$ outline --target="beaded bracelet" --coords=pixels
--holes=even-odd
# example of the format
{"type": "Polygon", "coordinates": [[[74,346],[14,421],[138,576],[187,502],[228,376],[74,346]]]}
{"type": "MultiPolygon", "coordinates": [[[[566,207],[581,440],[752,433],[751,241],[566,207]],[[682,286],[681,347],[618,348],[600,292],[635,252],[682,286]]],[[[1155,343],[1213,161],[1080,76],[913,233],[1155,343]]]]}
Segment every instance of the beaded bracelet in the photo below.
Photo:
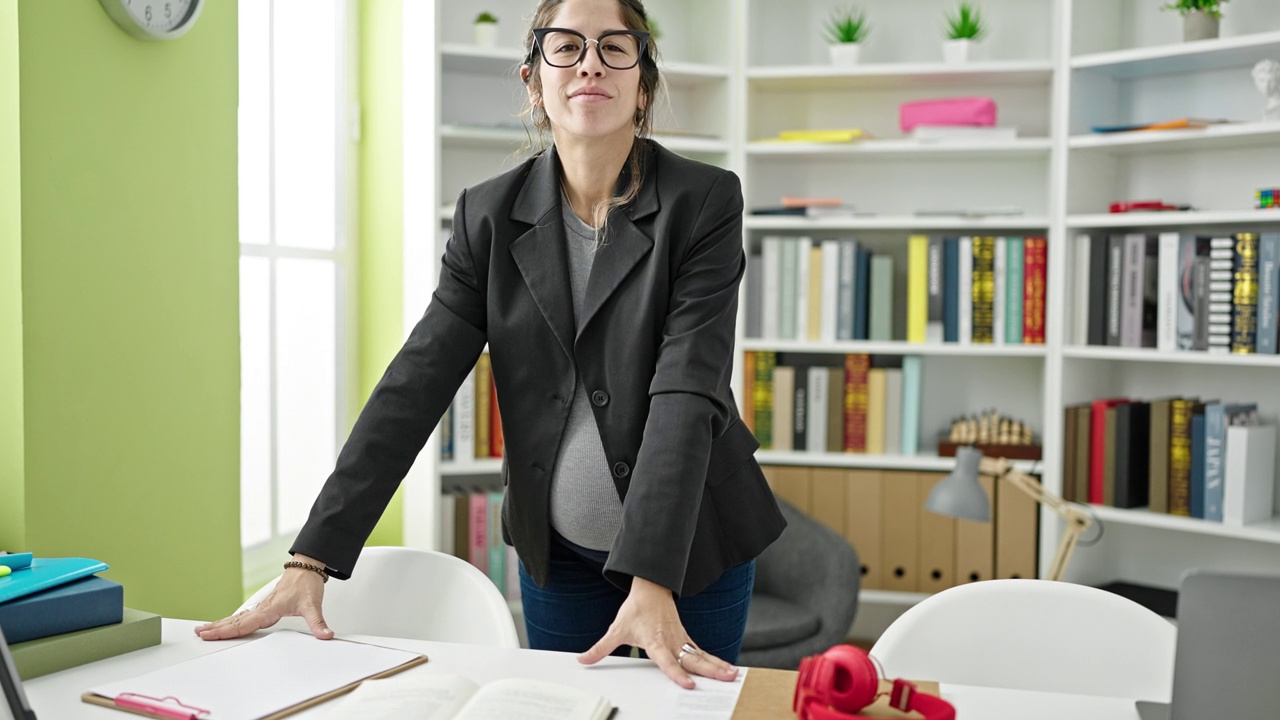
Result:
{"type": "Polygon", "coordinates": [[[325,569],[319,566],[297,561],[290,561],[283,564],[284,569],[295,568],[299,568],[309,570],[318,573],[322,578],[322,582],[327,583],[329,577],[325,569]]]}

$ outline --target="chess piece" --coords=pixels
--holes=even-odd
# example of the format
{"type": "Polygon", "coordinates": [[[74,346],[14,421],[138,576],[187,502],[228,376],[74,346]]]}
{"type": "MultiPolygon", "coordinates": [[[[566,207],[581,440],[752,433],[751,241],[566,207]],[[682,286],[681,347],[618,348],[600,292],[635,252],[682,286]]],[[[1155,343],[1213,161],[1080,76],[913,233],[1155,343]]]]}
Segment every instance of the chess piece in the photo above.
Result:
{"type": "Polygon", "coordinates": [[[1252,71],[1252,75],[1258,91],[1263,94],[1265,99],[1263,120],[1280,120],[1280,62],[1269,59],[1264,59],[1255,64],[1252,71]]]}

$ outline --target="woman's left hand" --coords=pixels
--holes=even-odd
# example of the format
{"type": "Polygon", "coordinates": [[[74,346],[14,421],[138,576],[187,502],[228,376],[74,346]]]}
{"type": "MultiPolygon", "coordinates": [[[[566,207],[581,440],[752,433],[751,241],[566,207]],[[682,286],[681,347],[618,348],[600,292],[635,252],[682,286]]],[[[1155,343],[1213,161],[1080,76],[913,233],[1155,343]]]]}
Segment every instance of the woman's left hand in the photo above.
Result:
{"type": "Polygon", "coordinates": [[[700,650],[695,653],[685,653],[681,659],[681,649],[686,644],[696,648],[681,623],[671,591],[662,586],[639,577],[634,577],[629,595],[604,637],[577,659],[584,665],[594,664],[608,656],[621,645],[629,645],[641,648],[674,682],[687,689],[696,687],[690,675],[694,674],[723,681],[733,681],[737,676],[737,669],[725,661],[700,650]]]}

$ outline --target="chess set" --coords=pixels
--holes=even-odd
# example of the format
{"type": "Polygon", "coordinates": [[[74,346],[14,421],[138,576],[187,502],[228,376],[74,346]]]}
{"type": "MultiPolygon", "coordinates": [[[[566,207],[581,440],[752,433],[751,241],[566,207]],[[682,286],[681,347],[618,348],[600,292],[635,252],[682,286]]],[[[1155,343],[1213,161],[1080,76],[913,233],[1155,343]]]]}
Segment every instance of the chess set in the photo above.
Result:
{"type": "Polygon", "coordinates": [[[990,409],[973,416],[960,417],[953,420],[948,431],[939,438],[938,451],[939,457],[954,457],[959,446],[973,446],[989,457],[1001,457],[1013,460],[1039,460],[1042,456],[1042,447],[1036,443],[1034,434],[1029,424],[1017,419],[1000,414],[997,410],[990,409]]]}

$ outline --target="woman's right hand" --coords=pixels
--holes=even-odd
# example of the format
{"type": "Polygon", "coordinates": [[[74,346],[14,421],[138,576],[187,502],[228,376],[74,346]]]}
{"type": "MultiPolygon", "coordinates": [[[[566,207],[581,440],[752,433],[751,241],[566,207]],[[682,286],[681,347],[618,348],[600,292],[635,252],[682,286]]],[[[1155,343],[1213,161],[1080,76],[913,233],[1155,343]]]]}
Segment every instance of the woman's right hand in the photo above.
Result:
{"type": "MultiPolygon", "coordinates": [[[[316,571],[299,568],[289,568],[284,571],[275,587],[263,600],[254,607],[218,621],[199,626],[194,630],[202,640],[217,640],[239,638],[276,624],[283,617],[300,616],[304,619],[315,637],[324,640],[330,639],[335,635],[322,618],[321,607],[324,591],[324,581],[316,571]]],[[[324,567],[322,562],[300,555],[294,555],[293,559],[309,564],[324,567]]]]}

